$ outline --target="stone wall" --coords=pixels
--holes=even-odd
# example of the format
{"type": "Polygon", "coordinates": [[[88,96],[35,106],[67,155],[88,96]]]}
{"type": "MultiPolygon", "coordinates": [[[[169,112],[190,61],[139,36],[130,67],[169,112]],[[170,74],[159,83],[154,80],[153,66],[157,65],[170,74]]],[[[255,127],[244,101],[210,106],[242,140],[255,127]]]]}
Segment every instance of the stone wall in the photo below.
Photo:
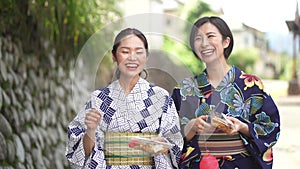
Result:
{"type": "Polygon", "coordinates": [[[70,119],[74,118],[74,108],[71,96],[72,94],[70,77],[70,71],[65,68],[68,63],[57,63],[55,57],[55,51],[38,58],[34,55],[24,54],[21,49],[21,43],[9,37],[0,37],[0,47],[1,51],[0,56],[0,113],[0,169],[14,169],[36,169],[55,169],[70,168],[64,155],[65,151],[67,132],[67,126],[70,119]]]}

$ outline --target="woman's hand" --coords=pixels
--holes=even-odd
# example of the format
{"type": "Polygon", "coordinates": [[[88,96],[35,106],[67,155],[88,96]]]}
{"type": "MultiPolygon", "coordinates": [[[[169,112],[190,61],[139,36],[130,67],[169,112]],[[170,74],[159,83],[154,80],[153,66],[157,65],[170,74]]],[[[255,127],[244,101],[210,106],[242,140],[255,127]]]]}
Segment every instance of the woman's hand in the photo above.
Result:
{"type": "MultiPolygon", "coordinates": [[[[160,153],[164,154],[168,154],[169,153],[169,149],[168,148],[164,148],[160,150],[154,153],[156,154],[160,154],[160,153]]],[[[167,143],[167,142],[164,138],[160,137],[154,137],[156,138],[152,138],[152,140],[162,142],[167,143]]]]}
{"type": "Polygon", "coordinates": [[[185,126],[184,131],[185,136],[187,141],[191,140],[194,136],[194,135],[198,134],[207,133],[212,133],[215,129],[215,127],[208,123],[206,121],[208,117],[207,115],[202,115],[204,116],[200,116],[197,118],[193,119],[185,126]]]}
{"type": "Polygon", "coordinates": [[[101,119],[101,114],[98,110],[94,109],[89,110],[86,114],[85,121],[86,126],[87,124],[87,129],[90,130],[95,131],[101,119]]]}
{"type": "Polygon", "coordinates": [[[89,110],[86,114],[85,121],[86,127],[87,125],[87,130],[86,134],[93,140],[94,140],[95,136],[96,129],[101,119],[101,114],[98,110],[94,109],[89,110]]]}
{"type": "Polygon", "coordinates": [[[232,135],[237,134],[239,132],[249,137],[250,137],[250,132],[247,124],[234,117],[228,116],[227,115],[227,119],[231,121],[233,123],[232,128],[232,130],[228,132],[227,133],[227,134],[232,135]]]}

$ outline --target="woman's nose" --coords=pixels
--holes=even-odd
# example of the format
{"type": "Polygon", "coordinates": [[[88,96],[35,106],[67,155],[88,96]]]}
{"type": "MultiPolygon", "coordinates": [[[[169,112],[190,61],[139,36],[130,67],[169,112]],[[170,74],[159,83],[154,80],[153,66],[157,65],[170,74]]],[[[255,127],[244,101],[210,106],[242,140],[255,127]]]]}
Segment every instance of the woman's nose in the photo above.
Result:
{"type": "Polygon", "coordinates": [[[138,57],[137,56],[136,52],[131,52],[129,58],[129,59],[134,60],[138,57]]]}
{"type": "Polygon", "coordinates": [[[204,47],[208,45],[209,43],[208,38],[204,37],[205,38],[202,38],[201,46],[204,47]]]}

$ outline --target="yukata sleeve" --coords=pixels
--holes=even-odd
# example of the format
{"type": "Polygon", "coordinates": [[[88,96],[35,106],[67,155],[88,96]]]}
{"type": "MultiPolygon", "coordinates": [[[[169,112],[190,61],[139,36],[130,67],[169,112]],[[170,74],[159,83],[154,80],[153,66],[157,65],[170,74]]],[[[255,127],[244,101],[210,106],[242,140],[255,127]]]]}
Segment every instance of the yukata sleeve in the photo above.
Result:
{"type": "Polygon", "coordinates": [[[250,113],[257,112],[250,117],[251,123],[248,123],[250,133],[252,137],[247,139],[250,144],[246,145],[251,154],[257,157],[261,157],[264,162],[272,161],[272,148],[278,140],[280,133],[280,118],[278,109],[276,105],[270,95],[265,94],[261,101],[254,97],[252,99],[250,113]],[[260,108],[257,106],[260,101],[263,104],[260,108]]]}
{"type": "Polygon", "coordinates": [[[180,159],[181,153],[181,151],[183,147],[183,139],[180,130],[179,118],[173,100],[170,96],[166,96],[166,100],[163,109],[161,120],[160,130],[158,135],[161,137],[165,138],[166,140],[175,145],[169,150],[169,154],[160,154],[155,156],[154,158],[156,167],[159,168],[178,168],[178,163],[180,159]]]}
{"type": "Polygon", "coordinates": [[[85,114],[85,110],[81,110],[77,115],[70,123],[68,127],[68,134],[66,150],[65,154],[70,163],[73,169],[74,168],[82,168],[85,164],[88,159],[89,158],[85,156],[82,139],[85,133],[86,129],[84,122],[85,114]]]}
{"type": "MultiPolygon", "coordinates": [[[[99,151],[97,150],[102,150],[101,145],[97,142],[90,156],[85,156],[85,154],[83,146],[83,137],[85,133],[87,128],[84,122],[85,117],[86,113],[89,109],[94,108],[92,103],[91,101],[95,99],[93,95],[85,105],[85,106],[70,123],[68,127],[68,134],[66,150],[65,154],[73,169],[77,168],[75,169],[90,168],[99,168],[99,166],[105,165],[104,159],[104,155],[103,151],[99,151]]],[[[100,138],[102,133],[97,130],[96,133],[96,141],[100,138]]]]}

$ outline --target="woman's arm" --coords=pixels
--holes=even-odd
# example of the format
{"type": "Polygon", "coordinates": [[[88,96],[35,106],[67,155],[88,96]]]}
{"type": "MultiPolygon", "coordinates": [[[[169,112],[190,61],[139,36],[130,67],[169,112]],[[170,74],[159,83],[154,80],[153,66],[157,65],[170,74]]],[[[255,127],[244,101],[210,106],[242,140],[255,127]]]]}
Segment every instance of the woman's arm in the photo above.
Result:
{"type": "Polygon", "coordinates": [[[88,111],[85,118],[85,123],[87,126],[87,130],[83,138],[83,145],[86,157],[87,156],[89,156],[93,149],[95,145],[95,137],[96,129],[101,119],[101,115],[100,112],[94,109],[93,109],[89,111],[88,111]]]}
{"type": "Polygon", "coordinates": [[[88,132],[84,135],[83,140],[83,145],[85,153],[85,156],[89,156],[93,149],[95,145],[95,131],[86,131],[88,132]]]}
{"type": "Polygon", "coordinates": [[[184,135],[186,139],[186,141],[190,141],[196,134],[197,133],[195,129],[193,129],[193,128],[195,124],[196,119],[192,119],[189,123],[188,122],[184,128],[184,135]]]}

